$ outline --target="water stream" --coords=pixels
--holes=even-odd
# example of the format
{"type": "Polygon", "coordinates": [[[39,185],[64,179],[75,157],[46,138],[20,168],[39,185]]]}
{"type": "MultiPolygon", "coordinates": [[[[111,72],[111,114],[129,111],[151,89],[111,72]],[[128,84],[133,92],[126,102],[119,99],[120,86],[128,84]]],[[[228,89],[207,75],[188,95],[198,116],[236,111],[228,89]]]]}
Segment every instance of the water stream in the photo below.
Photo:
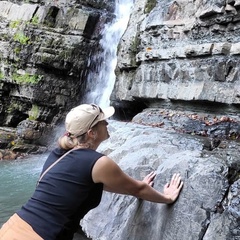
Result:
{"type": "MultiPolygon", "coordinates": [[[[84,100],[87,103],[95,103],[103,108],[110,105],[110,96],[114,86],[115,80],[115,75],[114,71],[116,67],[117,61],[117,47],[121,37],[126,29],[128,23],[131,10],[133,4],[133,0],[117,0],[115,13],[116,17],[113,22],[106,24],[106,25],[103,31],[103,37],[100,42],[101,45],[104,51],[100,56],[94,56],[94,58],[100,58],[104,61],[95,69],[91,72],[88,77],[87,94],[84,100]]],[[[96,59],[93,60],[96,61],[96,59]]]]}
{"type": "MultiPolygon", "coordinates": [[[[47,154],[43,154],[13,161],[0,161],[0,226],[17,210],[23,205],[32,194],[44,162],[46,160],[47,154]]],[[[98,76],[97,85],[95,81],[91,81],[88,87],[89,89],[89,93],[86,97],[86,102],[92,103],[93,102],[98,104],[102,107],[109,106],[110,101],[109,100],[115,81],[115,77],[114,70],[116,66],[117,59],[116,55],[118,42],[127,26],[128,21],[132,4],[132,0],[117,0],[116,13],[116,17],[113,23],[106,25],[103,34],[103,39],[101,40],[101,44],[104,49],[103,58],[104,59],[103,63],[99,65],[97,72],[92,72],[89,77],[90,79],[97,75],[98,76]]]]}

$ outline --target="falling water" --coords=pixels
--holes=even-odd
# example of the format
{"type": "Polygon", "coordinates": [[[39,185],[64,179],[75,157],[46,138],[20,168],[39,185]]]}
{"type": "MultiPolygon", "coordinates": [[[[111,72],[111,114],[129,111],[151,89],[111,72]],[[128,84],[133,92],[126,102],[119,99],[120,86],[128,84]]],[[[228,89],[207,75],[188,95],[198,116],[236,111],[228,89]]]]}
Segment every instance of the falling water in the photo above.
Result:
{"type": "Polygon", "coordinates": [[[117,63],[117,47],[120,40],[127,26],[131,10],[133,4],[133,0],[116,0],[115,12],[116,18],[110,23],[106,24],[104,29],[102,33],[103,36],[100,42],[103,49],[103,61],[94,72],[89,73],[87,91],[88,93],[85,97],[85,103],[95,103],[102,107],[107,107],[110,103],[110,96],[114,86],[115,80],[115,75],[114,71],[117,63]]]}

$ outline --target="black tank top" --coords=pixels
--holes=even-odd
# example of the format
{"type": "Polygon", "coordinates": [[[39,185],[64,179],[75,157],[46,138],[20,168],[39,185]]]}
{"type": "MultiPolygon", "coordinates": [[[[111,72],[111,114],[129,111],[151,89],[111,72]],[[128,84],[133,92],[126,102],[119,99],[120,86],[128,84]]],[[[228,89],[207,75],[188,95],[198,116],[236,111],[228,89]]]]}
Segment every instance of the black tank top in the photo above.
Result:
{"type": "MultiPolygon", "coordinates": [[[[103,188],[103,183],[94,184],[92,177],[92,169],[97,160],[104,155],[93,150],[87,149],[77,149],[69,153],[47,172],[39,183],[32,197],[17,213],[21,218],[31,225],[35,232],[39,234],[44,240],[64,239],[65,240],[72,239],[74,232],[76,232],[79,226],[79,222],[89,210],[99,205],[101,199],[103,188]]],[[[46,169],[62,155],[66,152],[61,149],[57,148],[52,151],[45,163],[42,172],[46,169]]]]}

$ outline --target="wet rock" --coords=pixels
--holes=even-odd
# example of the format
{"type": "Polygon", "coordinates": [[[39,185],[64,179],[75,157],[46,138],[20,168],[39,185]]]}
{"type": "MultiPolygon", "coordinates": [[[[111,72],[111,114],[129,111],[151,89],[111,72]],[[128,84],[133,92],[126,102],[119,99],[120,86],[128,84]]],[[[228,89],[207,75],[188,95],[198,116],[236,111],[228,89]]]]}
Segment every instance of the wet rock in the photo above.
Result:
{"type": "Polygon", "coordinates": [[[33,120],[25,120],[21,122],[20,122],[17,127],[17,137],[14,141],[14,143],[10,150],[17,152],[32,154],[36,154],[43,153],[51,149],[52,135],[50,134],[54,132],[53,131],[52,127],[43,122],[41,122],[33,120]]]}
{"type": "Polygon", "coordinates": [[[20,139],[27,140],[33,142],[38,139],[40,139],[44,132],[46,127],[46,123],[32,120],[24,120],[18,124],[17,129],[17,134],[20,139]]]}
{"type": "Polygon", "coordinates": [[[0,160],[13,160],[18,158],[22,156],[19,152],[17,152],[7,149],[0,149],[0,160]]]}
{"type": "Polygon", "coordinates": [[[38,154],[43,153],[49,150],[52,146],[50,139],[52,137],[49,133],[51,132],[51,128],[44,123],[41,123],[36,121],[24,120],[18,125],[17,129],[13,128],[3,127],[0,128],[0,159],[5,160],[13,160],[24,156],[27,154],[38,154]]]}
{"type": "Polygon", "coordinates": [[[47,152],[49,150],[47,146],[43,146],[43,145],[27,143],[21,140],[17,139],[14,144],[11,148],[11,150],[17,153],[30,154],[39,154],[47,152]]]}
{"type": "Polygon", "coordinates": [[[12,146],[13,142],[17,137],[16,130],[13,128],[0,128],[0,149],[9,148],[12,146]]]}

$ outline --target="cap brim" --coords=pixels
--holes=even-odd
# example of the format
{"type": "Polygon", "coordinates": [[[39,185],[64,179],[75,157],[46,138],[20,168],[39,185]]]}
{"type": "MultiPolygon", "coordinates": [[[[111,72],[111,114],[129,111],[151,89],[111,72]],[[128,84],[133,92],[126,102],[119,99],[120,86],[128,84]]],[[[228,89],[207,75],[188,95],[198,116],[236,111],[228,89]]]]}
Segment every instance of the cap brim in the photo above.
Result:
{"type": "Polygon", "coordinates": [[[102,108],[103,115],[101,119],[102,120],[104,120],[111,117],[115,112],[115,111],[114,107],[111,106],[103,109],[102,108]]]}

